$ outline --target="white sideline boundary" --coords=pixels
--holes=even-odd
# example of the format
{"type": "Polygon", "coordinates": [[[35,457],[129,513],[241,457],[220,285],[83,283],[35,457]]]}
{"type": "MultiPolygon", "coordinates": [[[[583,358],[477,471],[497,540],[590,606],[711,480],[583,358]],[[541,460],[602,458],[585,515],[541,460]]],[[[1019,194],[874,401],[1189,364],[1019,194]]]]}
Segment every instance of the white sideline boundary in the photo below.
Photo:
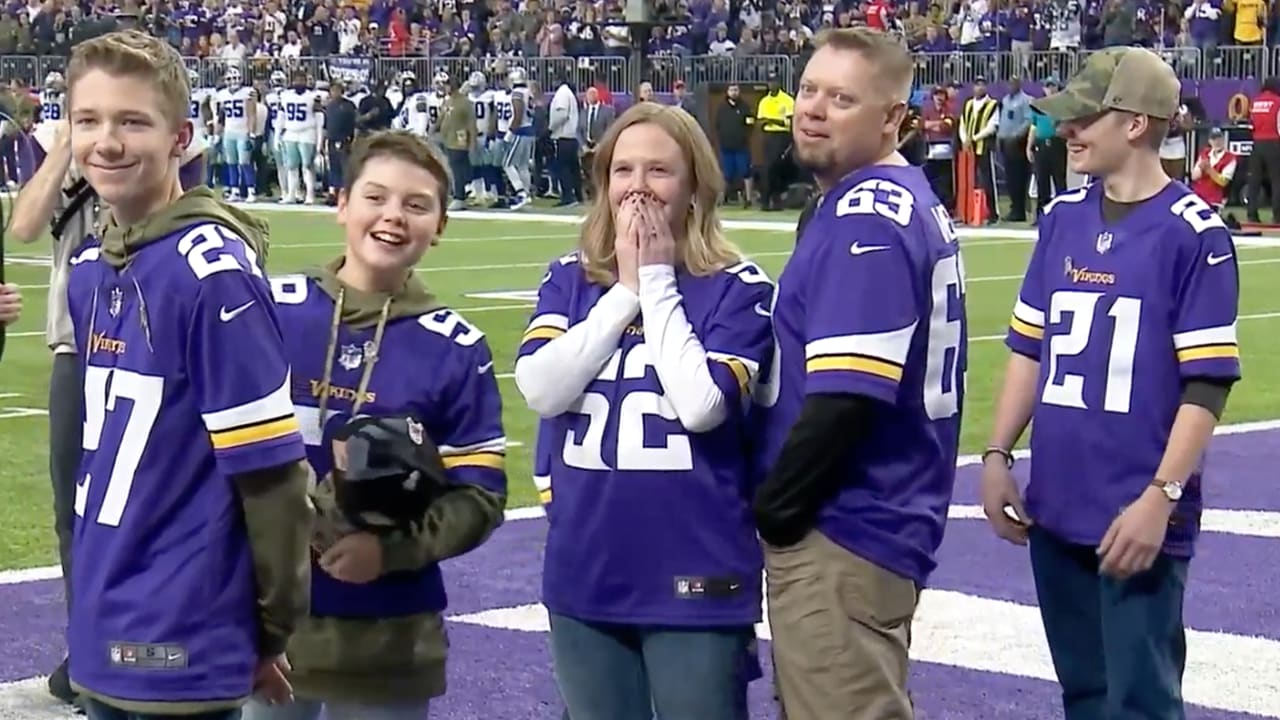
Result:
{"type": "MultiPolygon", "coordinates": [[[[1264,537],[1280,537],[1280,512],[1244,510],[1222,510],[1206,509],[1203,529],[1210,532],[1227,532],[1264,537]]],[[[62,577],[59,565],[0,571],[0,585],[10,585],[58,579],[62,577]]],[[[1280,419],[1260,421],[1235,423],[1216,427],[1214,436],[1224,436],[1280,430],[1280,419]]],[[[507,509],[504,513],[505,521],[520,521],[545,517],[545,510],[541,505],[507,509]]],[[[969,519],[982,516],[980,507],[971,505],[953,505],[948,516],[955,519],[969,519]]],[[[979,464],[982,456],[971,454],[958,457],[957,466],[961,468],[979,464]]],[[[1030,455],[1029,450],[1021,449],[1014,452],[1016,458],[1026,460],[1030,455]]]]}
{"type": "MultiPolygon", "coordinates": [[[[583,222],[585,216],[568,214],[468,209],[449,213],[451,218],[462,220],[478,220],[535,222],[555,224],[577,225],[583,222]]],[[[1035,239],[1036,231],[1030,228],[969,227],[957,226],[957,233],[961,238],[976,237],[999,239],[1035,239]]],[[[789,216],[788,220],[752,220],[724,219],[721,223],[726,229],[787,232],[794,231],[797,219],[789,216]]],[[[296,213],[332,214],[336,211],[328,206],[280,205],[272,203],[244,203],[238,206],[256,211],[296,213]]],[[[1280,247],[1280,237],[1233,236],[1238,244],[1265,247],[1280,247]]]]}

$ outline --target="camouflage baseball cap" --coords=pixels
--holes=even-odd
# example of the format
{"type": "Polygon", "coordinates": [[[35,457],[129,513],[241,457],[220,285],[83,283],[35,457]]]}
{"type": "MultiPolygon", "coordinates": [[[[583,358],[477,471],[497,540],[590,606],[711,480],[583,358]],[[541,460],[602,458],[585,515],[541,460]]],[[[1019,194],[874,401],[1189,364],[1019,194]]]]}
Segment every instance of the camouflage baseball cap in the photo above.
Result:
{"type": "Polygon", "coordinates": [[[1033,100],[1032,107],[1059,122],[1083,118],[1110,110],[1120,110],[1167,120],[1175,116],[1180,100],[1181,84],[1171,66],[1152,50],[1136,47],[1113,47],[1090,54],[1082,68],[1066,84],[1060,92],[1033,100]]]}

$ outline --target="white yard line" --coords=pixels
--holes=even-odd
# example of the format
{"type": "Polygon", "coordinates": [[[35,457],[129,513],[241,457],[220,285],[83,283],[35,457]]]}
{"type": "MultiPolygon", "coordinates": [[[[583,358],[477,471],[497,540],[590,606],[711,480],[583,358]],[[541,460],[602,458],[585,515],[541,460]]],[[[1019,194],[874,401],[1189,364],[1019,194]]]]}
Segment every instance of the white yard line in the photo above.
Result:
{"type": "MultiPolygon", "coordinates": [[[[31,568],[0,571],[0,586],[61,578],[61,571],[57,565],[31,568]]],[[[1206,514],[1215,513],[1215,523],[1220,532],[1232,532],[1243,527],[1256,528],[1265,520],[1261,511],[1249,511],[1252,515],[1237,514],[1233,511],[1206,510],[1206,514]]],[[[1214,431],[1214,436],[1222,436],[1266,432],[1280,429],[1280,419],[1237,423],[1218,426],[1214,431]]],[[[545,512],[541,505],[508,509],[504,514],[505,520],[514,521],[534,519],[545,517],[545,512]]],[[[965,455],[958,458],[957,467],[962,467],[979,464],[981,460],[980,455],[965,455]]],[[[961,515],[973,513],[969,506],[957,505],[950,511],[961,515]]],[[[1017,450],[1014,455],[1023,460],[1031,456],[1027,450],[1017,450]]],[[[1266,517],[1280,518],[1280,513],[1272,513],[1266,517]]],[[[1280,530],[1268,529],[1267,532],[1273,532],[1280,537],[1280,530]]],[[[1271,519],[1271,523],[1276,523],[1277,519],[1271,519]]]]}
{"type": "MultiPolygon", "coordinates": [[[[912,625],[911,659],[917,661],[1052,682],[1056,679],[1039,611],[1034,605],[989,598],[943,588],[924,589],[912,625]]],[[[1280,718],[1280,674],[1257,671],[1280,664],[1280,640],[1204,630],[1188,629],[1184,695],[1187,702],[1211,708],[1280,718]]],[[[549,633],[549,619],[544,605],[533,603],[451,616],[449,621],[496,629],[534,633],[549,633]]],[[[767,620],[756,625],[756,633],[760,639],[771,640],[771,632],[767,620]]]]}

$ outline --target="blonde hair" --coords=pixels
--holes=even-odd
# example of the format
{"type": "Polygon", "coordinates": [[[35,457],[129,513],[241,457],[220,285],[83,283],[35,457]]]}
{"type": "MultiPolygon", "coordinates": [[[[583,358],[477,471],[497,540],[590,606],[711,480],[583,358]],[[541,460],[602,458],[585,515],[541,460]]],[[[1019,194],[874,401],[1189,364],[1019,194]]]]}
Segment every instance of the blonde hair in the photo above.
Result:
{"type": "Polygon", "coordinates": [[[815,49],[830,47],[835,50],[854,52],[860,55],[876,68],[879,81],[887,84],[895,101],[907,101],[910,97],[915,68],[913,59],[901,41],[885,32],[866,27],[826,29],[820,32],[815,40],[815,49]]]}
{"type": "Polygon", "coordinates": [[[609,198],[610,171],[616,145],[621,134],[628,128],[646,123],[655,125],[676,142],[687,167],[689,183],[693,191],[692,204],[686,217],[685,233],[676,237],[677,264],[695,276],[706,276],[742,260],[742,252],[725,237],[717,209],[724,187],[724,178],[715,153],[701,128],[693,117],[680,108],[647,102],[634,104],[612,124],[601,141],[591,169],[596,196],[582,226],[579,241],[580,262],[591,281],[606,285],[615,282],[616,256],[614,245],[616,230],[609,198]]]}
{"type": "Polygon", "coordinates": [[[140,79],[155,87],[161,98],[160,112],[173,128],[178,128],[187,117],[190,99],[190,91],[187,72],[180,55],[164,41],[135,30],[124,30],[112,32],[80,43],[73,50],[67,69],[67,86],[69,94],[73,94],[76,82],[92,70],[99,70],[114,76],[125,76],[140,79]]]}

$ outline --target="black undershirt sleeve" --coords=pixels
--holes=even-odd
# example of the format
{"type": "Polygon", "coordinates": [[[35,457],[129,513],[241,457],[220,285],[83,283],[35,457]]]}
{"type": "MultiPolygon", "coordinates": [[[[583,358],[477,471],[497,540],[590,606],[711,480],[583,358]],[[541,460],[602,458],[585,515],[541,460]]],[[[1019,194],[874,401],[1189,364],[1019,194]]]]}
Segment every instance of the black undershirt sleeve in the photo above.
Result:
{"type": "Polygon", "coordinates": [[[811,530],[822,506],[838,492],[842,478],[838,472],[839,467],[868,434],[878,401],[863,396],[848,394],[813,394],[806,398],[799,419],[790,431],[775,465],[755,494],[753,508],[760,536],[771,545],[782,547],[796,543],[811,530]]]}
{"type": "Polygon", "coordinates": [[[1196,378],[1185,380],[1181,400],[1182,404],[1191,404],[1205,408],[1220,420],[1226,404],[1232,385],[1231,381],[1214,378],[1196,378]]]}

